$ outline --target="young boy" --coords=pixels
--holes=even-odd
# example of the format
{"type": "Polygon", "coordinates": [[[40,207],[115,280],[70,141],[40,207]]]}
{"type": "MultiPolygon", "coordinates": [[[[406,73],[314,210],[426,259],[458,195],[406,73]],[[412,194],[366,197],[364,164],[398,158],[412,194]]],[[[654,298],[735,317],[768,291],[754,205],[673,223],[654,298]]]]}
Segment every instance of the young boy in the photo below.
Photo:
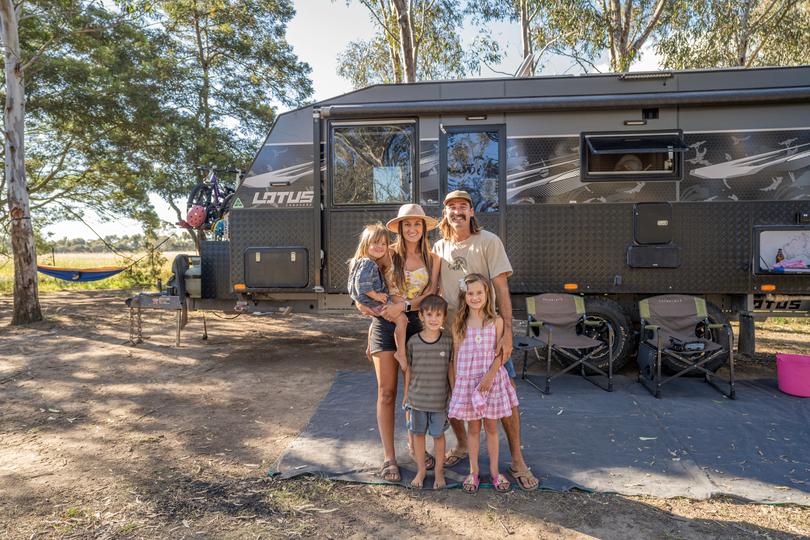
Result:
{"type": "MultiPolygon", "coordinates": [[[[421,301],[419,315],[423,325],[423,330],[408,341],[406,348],[409,369],[405,373],[405,386],[403,402],[406,411],[408,430],[413,433],[413,450],[418,469],[417,475],[411,483],[412,487],[422,488],[426,474],[425,454],[426,450],[426,434],[430,434],[434,441],[434,452],[436,456],[445,456],[445,442],[444,431],[448,428],[447,409],[451,388],[453,369],[452,332],[442,332],[447,312],[447,302],[438,295],[429,295],[421,301]]],[[[436,459],[434,489],[443,489],[446,485],[443,470],[443,459],[436,459]]]]}

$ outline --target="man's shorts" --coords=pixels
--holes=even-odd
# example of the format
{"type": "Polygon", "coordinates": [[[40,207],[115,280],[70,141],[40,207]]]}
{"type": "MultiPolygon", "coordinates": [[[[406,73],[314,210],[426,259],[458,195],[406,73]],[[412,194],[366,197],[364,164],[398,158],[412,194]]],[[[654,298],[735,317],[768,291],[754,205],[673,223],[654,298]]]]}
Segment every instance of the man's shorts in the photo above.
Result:
{"type": "Polygon", "coordinates": [[[432,438],[440,437],[449,426],[449,423],[446,411],[438,412],[431,412],[416,410],[410,407],[406,407],[407,428],[413,433],[419,435],[429,434],[432,438]]]}
{"type": "Polygon", "coordinates": [[[515,379],[517,376],[513,361],[511,358],[503,365],[506,370],[510,378],[515,379]]]}

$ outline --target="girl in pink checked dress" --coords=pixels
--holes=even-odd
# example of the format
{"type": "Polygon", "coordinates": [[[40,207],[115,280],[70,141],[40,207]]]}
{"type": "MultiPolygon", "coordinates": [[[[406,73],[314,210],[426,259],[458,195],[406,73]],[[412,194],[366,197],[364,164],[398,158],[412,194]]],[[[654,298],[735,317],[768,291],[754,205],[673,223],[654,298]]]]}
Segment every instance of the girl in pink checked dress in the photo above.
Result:
{"type": "Polygon", "coordinates": [[[511,415],[512,408],[518,405],[517,395],[503,366],[503,358],[495,354],[496,345],[503,334],[503,320],[496,315],[492,303],[492,291],[490,281],[480,274],[470,274],[464,278],[458,303],[460,307],[453,324],[453,333],[455,356],[454,362],[455,366],[448,416],[467,422],[468,445],[470,472],[463,484],[463,489],[469,493],[476,493],[480,484],[478,460],[482,422],[486,435],[491,475],[493,487],[500,492],[509,491],[510,484],[506,477],[500,474],[498,467],[498,455],[499,445],[498,424],[500,419],[511,415]]]}

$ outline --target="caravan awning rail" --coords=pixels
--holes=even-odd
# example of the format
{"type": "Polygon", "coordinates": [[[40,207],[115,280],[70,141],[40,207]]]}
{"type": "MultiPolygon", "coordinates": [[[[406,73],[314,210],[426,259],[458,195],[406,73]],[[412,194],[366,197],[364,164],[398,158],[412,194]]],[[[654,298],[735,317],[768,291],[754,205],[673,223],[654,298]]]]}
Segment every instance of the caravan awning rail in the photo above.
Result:
{"type": "Polygon", "coordinates": [[[677,92],[660,92],[629,94],[612,94],[565,96],[476,99],[427,100],[423,101],[357,104],[325,105],[319,108],[321,118],[373,118],[433,114],[510,113],[555,110],[575,110],[669,106],[675,105],[700,107],[714,105],[737,106],[744,104],[757,104],[773,102],[800,102],[810,100],[810,86],[733,90],[720,90],[677,92]]]}

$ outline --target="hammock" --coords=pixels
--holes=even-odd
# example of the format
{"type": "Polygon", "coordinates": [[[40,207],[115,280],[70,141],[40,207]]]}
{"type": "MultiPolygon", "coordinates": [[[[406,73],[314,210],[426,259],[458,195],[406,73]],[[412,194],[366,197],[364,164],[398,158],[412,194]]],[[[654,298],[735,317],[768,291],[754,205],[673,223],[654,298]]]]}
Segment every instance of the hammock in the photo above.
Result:
{"type": "Polygon", "coordinates": [[[122,267],[113,266],[79,269],[67,268],[44,265],[37,265],[38,271],[49,276],[67,281],[80,282],[85,282],[101,280],[117,274],[130,267],[122,267]]]}

